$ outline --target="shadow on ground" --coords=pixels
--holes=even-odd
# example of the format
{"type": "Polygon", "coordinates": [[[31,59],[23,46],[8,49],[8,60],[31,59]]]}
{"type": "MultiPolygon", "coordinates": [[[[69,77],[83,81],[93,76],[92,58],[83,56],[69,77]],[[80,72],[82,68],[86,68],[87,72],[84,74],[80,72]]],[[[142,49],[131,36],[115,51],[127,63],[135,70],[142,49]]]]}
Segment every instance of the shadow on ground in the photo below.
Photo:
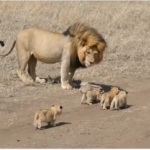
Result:
{"type": "MultiPolygon", "coordinates": [[[[90,84],[98,86],[101,86],[104,91],[106,92],[110,91],[112,87],[115,87],[113,86],[120,88],[118,89],[126,91],[127,90],[123,89],[120,87],[116,85],[107,85],[93,82],[89,82],[90,84]]],[[[49,76],[47,77],[49,78],[44,78],[46,81],[46,83],[51,84],[60,84],[61,82],[61,78],[62,77],[58,76],[54,78],[53,78],[49,76]]],[[[82,86],[81,85],[82,81],[80,80],[74,80],[73,78],[73,83],[75,84],[75,88],[78,89],[82,86]]]]}
{"type": "Polygon", "coordinates": [[[71,124],[70,122],[60,122],[55,125],[57,126],[50,126],[52,125],[48,126],[49,125],[42,126],[41,130],[52,128],[57,127],[64,125],[71,124]]]}
{"type": "Polygon", "coordinates": [[[127,91],[126,90],[116,85],[107,85],[93,82],[89,82],[90,84],[98,86],[101,86],[104,91],[106,92],[110,91],[112,87],[117,87],[121,90],[127,91]]]}

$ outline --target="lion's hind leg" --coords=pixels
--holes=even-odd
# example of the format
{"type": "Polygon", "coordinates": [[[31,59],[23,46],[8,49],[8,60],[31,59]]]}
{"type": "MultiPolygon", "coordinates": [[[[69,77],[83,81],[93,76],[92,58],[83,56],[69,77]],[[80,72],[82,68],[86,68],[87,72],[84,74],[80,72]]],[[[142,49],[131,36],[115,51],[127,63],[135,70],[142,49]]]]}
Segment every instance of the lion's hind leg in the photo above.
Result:
{"type": "Polygon", "coordinates": [[[18,54],[18,68],[17,72],[18,76],[23,82],[24,83],[27,85],[33,83],[33,80],[30,79],[26,76],[25,71],[27,65],[31,55],[30,54],[29,52],[24,50],[24,48],[21,52],[20,50],[21,49],[17,50],[18,54]]]}
{"type": "Polygon", "coordinates": [[[47,81],[44,79],[40,79],[38,76],[37,78],[36,71],[37,59],[33,56],[35,55],[32,55],[29,60],[28,63],[28,74],[30,75],[34,82],[35,81],[40,83],[44,83],[47,81]]]}
{"type": "Polygon", "coordinates": [[[28,73],[32,78],[35,82],[36,79],[36,74],[35,70],[37,62],[36,58],[32,55],[29,60],[28,63],[28,73]]]}

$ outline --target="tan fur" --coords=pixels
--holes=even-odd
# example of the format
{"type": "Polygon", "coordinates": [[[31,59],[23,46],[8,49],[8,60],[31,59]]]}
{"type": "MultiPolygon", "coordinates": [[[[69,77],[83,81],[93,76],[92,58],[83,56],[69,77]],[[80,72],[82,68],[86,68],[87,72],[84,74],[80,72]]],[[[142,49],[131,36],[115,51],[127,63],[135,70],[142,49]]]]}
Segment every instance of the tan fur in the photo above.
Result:
{"type": "MultiPolygon", "coordinates": [[[[26,29],[20,32],[17,37],[16,41],[16,45],[18,60],[18,69],[17,73],[20,78],[25,84],[29,84],[35,81],[42,83],[46,82],[45,79],[41,79],[37,76],[35,71],[36,65],[38,60],[44,63],[53,64],[61,61],[61,87],[64,89],[72,89],[73,85],[72,84],[72,79],[76,69],[80,67],[87,67],[93,64],[97,64],[101,62],[103,57],[103,53],[106,47],[106,43],[102,36],[94,29],[80,23],[75,23],[68,28],[63,34],[37,29],[26,29]],[[28,64],[28,73],[32,79],[29,79],[25,74],[25,69],[28,64]]],[[[9,54],[12,50],[15,44],[14,41],[12,48],[5,54],[0,56],[5,56],[9,54]]]]}
{"type": "Polygon", "coordinates": [[[112,87],[110,91],[109,92],[105,92],[102,96],[101,99],[101,103],[100,104],[102,109],[104,109],[104,110],[108,108],[108,106],[109,108],[114,97],[118,94],[120,90],[119,91],[118,87],[112,87]]]}
{"type": "Polygon", "coordinates": [[[49,125],[55,126],[56,117],[59,115],[61,115],[63,107],[59,105],[53,105],[53,106],[47,109],[40,110],[36,112],[34,118],[34,122],[33,124],[36,128],[41,129],[42,123],[43,122],[48,124],[49,125]]]}
{"type": "Polygon", "coordinates": [[[88,84],[86,85],[81,86],[81,88],[79,89],[82,94],[83,94],[81,100],[81,104],[85,104],[92,105],[93,102],[99,102],[101,98],[101,94],[103,94],[103,91],[100,90],[102,89],[97,87],[99,86],[95,87],[92,86],[88,84]]]}
{"type": "Polygon", "coordinates": [[[127,106],[127,92],[125,91],[120,91],[113,99],[111,103],[110,109],[113,110],[119,110],[121,108],[126,108],[127,106]]]}

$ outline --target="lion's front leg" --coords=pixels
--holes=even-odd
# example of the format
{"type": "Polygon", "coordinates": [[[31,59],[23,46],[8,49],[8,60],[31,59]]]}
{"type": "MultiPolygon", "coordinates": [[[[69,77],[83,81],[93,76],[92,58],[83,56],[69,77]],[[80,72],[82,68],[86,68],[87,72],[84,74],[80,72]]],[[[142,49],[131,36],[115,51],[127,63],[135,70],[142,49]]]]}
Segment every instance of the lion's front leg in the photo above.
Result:
{"type": "Polygon", "coordinates": [[[69,51],[68,53],[64,53],[62,58],[61,71],[61,85],[62,89],[72,89],[73,88],[69,83],[69,76],[70,62],[70,56],[69,51]]]}
{"type": "Polygon", "coordinates": [[[73,83],[73,77],[76,69],[74,68],[70,68],[69,73],[69,83],[72,87],[76,87],[76,85],[77,84],[73,83]]]}

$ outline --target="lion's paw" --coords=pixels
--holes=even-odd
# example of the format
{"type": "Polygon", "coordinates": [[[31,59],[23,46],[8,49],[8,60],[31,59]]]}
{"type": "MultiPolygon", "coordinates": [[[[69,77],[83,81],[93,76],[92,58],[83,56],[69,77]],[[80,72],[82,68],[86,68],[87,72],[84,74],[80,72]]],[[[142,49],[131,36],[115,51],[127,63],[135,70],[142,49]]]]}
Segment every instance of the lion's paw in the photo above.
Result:
{"type": "Polygon", "coordinates": [[[24,82],[24,85],[29,86],[34,84],[34,81],[30,79],[27,78],[24,82]]]}
{"type": "Polygon", "coordinates": [[[114,108],[110,108],[111,111],[116,110],[114,108]]]}
{"type": "Polygon", "coordinates": [[[44,79],[38,78],[40,77],[36,77],[36,80],[35,81],[42,84],[46,83],[46,80],[44,79]]]}
{"type": "Polygon", "coordinates": [[[63,84],[61,85],[62,89],[73,89],[73,87],[71,85],[67,84],[63,85],[65,84],[63,84]]]}

